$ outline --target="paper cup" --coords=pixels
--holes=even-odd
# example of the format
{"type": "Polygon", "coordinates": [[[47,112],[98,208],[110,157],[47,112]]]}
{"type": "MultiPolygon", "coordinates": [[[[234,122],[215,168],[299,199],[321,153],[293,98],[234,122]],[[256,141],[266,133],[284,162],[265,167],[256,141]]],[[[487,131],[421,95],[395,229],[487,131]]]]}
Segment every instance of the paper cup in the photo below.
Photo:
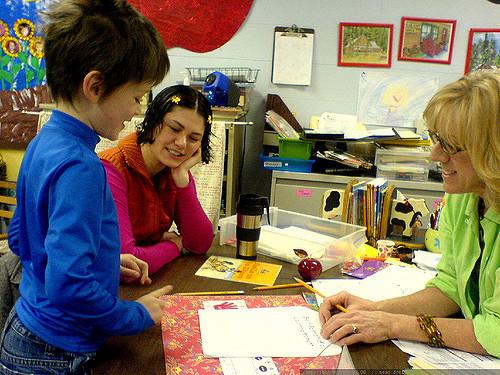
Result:
{"type": "Polygon", "coordinates": [[[386,258],[391,256],[395,245],[395,242],[390,240],[378,240],[377,242],[377,246],[379,257],[386,258]]]}

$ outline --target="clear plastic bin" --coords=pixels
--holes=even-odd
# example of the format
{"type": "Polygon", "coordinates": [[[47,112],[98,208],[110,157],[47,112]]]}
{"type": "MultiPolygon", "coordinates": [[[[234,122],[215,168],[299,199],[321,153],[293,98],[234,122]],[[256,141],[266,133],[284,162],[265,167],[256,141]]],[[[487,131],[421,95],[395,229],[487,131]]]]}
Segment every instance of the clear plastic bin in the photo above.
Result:
{"type": "MultiPolygon", "coordinates": [[[[270,230],[276,237],[275,243],[277,251],[275,252],[267,246],[263,249],[260,238],[258,253],[293,263],[297,263],[301,260],[293,251],[287,248],[286,242],[293,241],[299,249],[307,240],[311,245],[305,250],[322,262],[324,270],[343,262],[348,253],[366,242],[366,227],[353,225],[280,209],[276,207],[270,207],[270,230]]],[[[236,215],[219,219],[219,245],[228,244],[235,246],[236,242],[236,215]]],[[[262,218],[261,239],[263,236],[264,226],[268,224],[267,214],[265,212],[262,218]]]]}
{"type": "Polygon", "coordinates": [[[377,177],[400,180],[419,181],[427,181],[430,164],[430,151],[420,148],[395,147],[390,149],[377,149],[376,151],[375,164],[377,168],[377,177]]]}

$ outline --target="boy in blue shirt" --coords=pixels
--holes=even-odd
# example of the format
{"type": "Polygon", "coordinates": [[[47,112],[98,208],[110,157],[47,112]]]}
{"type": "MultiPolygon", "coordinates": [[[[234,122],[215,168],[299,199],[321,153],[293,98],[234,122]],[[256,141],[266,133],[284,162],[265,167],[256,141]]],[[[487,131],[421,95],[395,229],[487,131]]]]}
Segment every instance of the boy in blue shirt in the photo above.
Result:
{"type": "Polygon", "coordinates": [[[64,0],[56,3],[45,12],[45,51],[48,84],[57,105],[51,118],[28,146],[20,169],[17,186],[17,208],[9,229],[9,244],[12,251],[21,257],[23,270],[19,299],[8,318],[1,338],[0,374],[90,374],[90,364],[100,346],[112,335],[131,335],[142,331],[160,321],[163,302],[158,298],[172,289],[167,285],[135,301],[125,301],[118,298],[120,265],[130,268],[125,276],[140,272],[144,283],[148,273],[135,258],[125,258],[120,262],[120,239],[114,202],[107,184],[105,171],[94,150],[100,136],[114,140],[122,129],[124,121],[130,120],[139,109],[140,98],[163,79],[170,66],[166,49],[158,33],[149,21],[123,0],[64,0]]]}

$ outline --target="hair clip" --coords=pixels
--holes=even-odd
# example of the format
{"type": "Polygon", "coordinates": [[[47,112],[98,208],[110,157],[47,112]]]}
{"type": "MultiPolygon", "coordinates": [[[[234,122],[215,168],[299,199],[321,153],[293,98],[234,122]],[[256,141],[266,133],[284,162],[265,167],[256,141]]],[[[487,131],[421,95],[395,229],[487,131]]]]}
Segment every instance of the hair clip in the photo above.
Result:
{"type": "Polygon", "coordinates": [[[207,118],[207,122],[210,126],[212,123],[212,116],[210,115],[209,114],[207,118]]]}
{"type": "Polygon", "coordinates": [[[178,95],[175,95],[168,99],[168,101],[170,101],[176,104],[180,104],[178,103],[182,100],[181,99],[178,95]]]}

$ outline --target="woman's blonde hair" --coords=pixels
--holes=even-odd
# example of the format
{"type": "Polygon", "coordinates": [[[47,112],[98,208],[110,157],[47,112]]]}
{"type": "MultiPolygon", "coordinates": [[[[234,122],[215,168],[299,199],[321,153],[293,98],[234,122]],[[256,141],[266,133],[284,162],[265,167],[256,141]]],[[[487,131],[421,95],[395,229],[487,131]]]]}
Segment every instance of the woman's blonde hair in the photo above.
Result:
{"type": "Polygon", "coordinates": [[[485,199],[487,204],[500,213],[500,71],[477,71],[443,87],[435,94],[428,104],[423,115],[427,125],[428,129],[438,132],[440,137],[445,141],[458,148],[464,149],[468,152],[472,165],[479,177],[484,183],[486,187],[485,199]]]}

